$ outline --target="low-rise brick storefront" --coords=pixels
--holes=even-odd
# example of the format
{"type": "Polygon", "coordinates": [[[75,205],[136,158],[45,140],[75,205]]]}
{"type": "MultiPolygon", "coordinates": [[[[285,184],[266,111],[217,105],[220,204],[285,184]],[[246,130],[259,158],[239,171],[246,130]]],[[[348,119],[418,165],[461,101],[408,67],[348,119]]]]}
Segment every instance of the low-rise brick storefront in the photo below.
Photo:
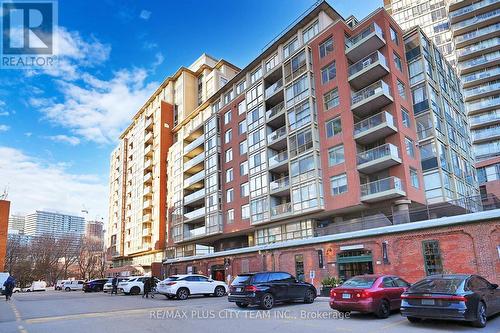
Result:
{"type": "Polygon", "coordinates": [[[472,273],[480,275],[495,283],[500,283],[500,210],[491,211],[405,224],[285,242],[220,252],[194,257],[170,259],[164,260],[164,274],[202,273],[211,276],[215,279],[231,279],[240,273],[259,271],[287,271],[312,283],[319,288],[323,278],[330,276],[345,278],[353,275],[372,272],[398,275],[412,283],[431,273],[472,273]]]}

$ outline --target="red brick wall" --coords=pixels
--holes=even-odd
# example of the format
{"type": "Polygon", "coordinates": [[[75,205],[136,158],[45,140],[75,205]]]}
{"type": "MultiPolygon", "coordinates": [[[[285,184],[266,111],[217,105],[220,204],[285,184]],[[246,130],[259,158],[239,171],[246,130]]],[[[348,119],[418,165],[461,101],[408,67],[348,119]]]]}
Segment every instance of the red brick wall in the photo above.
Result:
{"type": "Polygon", "coordinates": [[[7,243],[8,225],[10,206],[10,201],[0,200],[0,272],[4,271],[5,257],[6,257],[7,243]]]}
{"type": "MultiPolygon", "coordinates": [[[[315,273],[314,285],[319,289],[321,280],[328,276],[338,276],[338,268],[335,262],[341,246],[352,245],[363,245],[365,250],[372,250],[374,274],[397,274],[411,283],[425,277],[424,261],[422,251],[422,240],[437,240],[439,244],[444,272],[449,273],[472,273],[480,275],[495,283],[500,283],[500,260],[497,248],[500,244],[500,221],[490,221],[457,226],[428,229],[388,235],[347,240],[260,252],[248,253],[230,257],[231,263],[225,271],[233,277],[242,271],[242,261],[247,259],[250,272],[266,270],[270,271],[277,270],[287,271],[295,275],[295,254],[302,254],[304,258],[304,269],[306,281],[312,282],[309,277],[309,272],[314,269],[315,273]],[[382,242],[387,242],[389,264],[384,264],[382,256],[382,242]],[[323,250],[324,268],[320,269],[317,250],[323,250]]],[[[176,266],[179,273],[186,273],[186,266],[196,266],[197,270],[205,274],[210,274],[209,270],[212,265],[223,265],[224,258],[220,257],[176,264],[166,265],[165,272],[173,273],[176,266]]]]}

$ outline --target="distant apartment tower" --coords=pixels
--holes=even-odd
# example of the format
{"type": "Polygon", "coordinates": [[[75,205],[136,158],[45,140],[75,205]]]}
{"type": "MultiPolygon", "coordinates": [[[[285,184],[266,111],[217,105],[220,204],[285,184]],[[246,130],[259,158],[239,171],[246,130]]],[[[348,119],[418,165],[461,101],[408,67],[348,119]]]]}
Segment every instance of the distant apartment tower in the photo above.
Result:
{"type": "Polygon", "coordinates": [[[8,232],[10,233],[17,234],[24,234],[25,222],[25,216],[23,215],[11,215],[9,218],[8,232]]]}
{"type": "Polygon", "coordinates": [[[88,239],[100,244],[100,248],[104,248],[104,223],[101,221],[87,221],[85,229],[85,237],[88,239]]]}
{"type": "Polygon", "coordinates": [[[453,0],[423,0],[419,1],[411,0],[384,0],[384,7],[388,12],[396,21],[403,30],[406,31],[418,25],[424,32],[437,46],[446,59],[453,65],[455,64],[454,48],[451,28],[448,16],[448,9],[449,3],[453,0]]]}
{"type": "Polygon", "coordinates": [[[8,230],[8,225],[10,210],[10,201],[0,199],[0,272],[3,272],[5,263],[5,259],[7,250],[8,230]]]}
{"type": "Polygon", "coordinates": [[[85,221],[84,217],[62,213],[37,210],[35,213],[29,214],[26,216],[24,234],[28,236],[38,236],[51,235],[57,237],[69,235],[73,235],[76,237],[82,237],[85,232],[85,221]]]}
{"type": "Polygon", "coordinates": [[[194,111],[207,104],[206,100],[237,73],[238,68],[223,60],[218,60],[204,54],[189,67],[183,67],[166,79],[134,117],[133,121],[121,136],[119,145],[111,154],[109,220],[107,231],[107,245],[113,259],[113,266],[118,267],[128,265],[141,265],[145,271],[149,271],[153,263],[160,263],[163,257],[168,232],[167,225],[169,202],[183,200],[178,191],[182,189],[180,184],[169,188],[167,184],[182,181],[181,174],[170,171],[175,169],[175,165],[167,161],[167,156],[184,157],[179,153],[170,153],[171,146],[179,137],[173,133],[173,128],[190,119],[201,123],[206,119],[193,115],[194,111]]]}
{"type": "MultiPolygon", "coordinates": [[[[414,115],[415,116],[422,169],[424,176],[424,184],[427,203],[446,202],[472,196],[479,194],[474,163],[468,120],[466,115],[459,77],[434,44],[418,26],[406,32],[404,37],[414,115]]],[[[463,203],[457,200],[457,204],[463,203]]]]}
{"type": "Polygon", "coordinates": [[[500,197],[500,0],[463,1],[455,0],[449,4],[449,15],[455,43],[455,52],[464,88],[463,90],[471,126],[478,173],[482,193],[492,193],[500,197]]]}

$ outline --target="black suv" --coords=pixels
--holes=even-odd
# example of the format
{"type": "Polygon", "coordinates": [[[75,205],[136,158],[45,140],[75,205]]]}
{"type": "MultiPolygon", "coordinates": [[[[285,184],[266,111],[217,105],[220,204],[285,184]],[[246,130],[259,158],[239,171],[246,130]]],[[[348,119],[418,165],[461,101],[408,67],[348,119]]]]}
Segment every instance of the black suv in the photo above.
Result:
{"type": "Polygon", "coordinates": [[[235,302],[238,307],[245,308],[249,305],[254,305],[258,304],[263,309],[270,310],[276,302],[293,301],[302,301],[305,303],[313,303],[317,295],[316,289],[312,284],[300,281],[287,272],[258,272],[260,273],[239,274],[231,284],[228,298],[229,302],[235,302]]]}

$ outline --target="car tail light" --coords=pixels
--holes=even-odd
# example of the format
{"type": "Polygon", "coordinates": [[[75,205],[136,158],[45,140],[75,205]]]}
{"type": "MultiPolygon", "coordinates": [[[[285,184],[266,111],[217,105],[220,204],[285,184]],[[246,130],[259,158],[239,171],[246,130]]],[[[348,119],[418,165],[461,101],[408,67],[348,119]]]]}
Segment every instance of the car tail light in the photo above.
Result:
{"type": "Polygon", "coordinates": [[[362,291],[356,294],[357,299],[358,298],[368,298],[372,296],[371,293],[372,292],[366,291],[362,291]]]}
{"type": "Polygon", "coordinates": [[[333,289],[331,290],[330,291],[330,297],[336,297],[336,293],[333,289]]]}
{"type": "Polygon", "coordinates": [[[176,282],[170,282],[166,283],[167,286],[171,286],[176,284],[176,282]]]}
{"type": "Polygon", "coordinates": [[[402,294],[401,297],[403,299],[434,299],[448,301],[461,301],[466,302],[467,298],[463,296],[437,296],[439,295],[434,296],[414,295],[402,294]]]}
{"type": "Polygon", "coordinates": [[[244,290],[248,292],[255,292],[257,291],[257,287],[253,285],[247,285],[249,286],[245,286],[244,290]]]}

